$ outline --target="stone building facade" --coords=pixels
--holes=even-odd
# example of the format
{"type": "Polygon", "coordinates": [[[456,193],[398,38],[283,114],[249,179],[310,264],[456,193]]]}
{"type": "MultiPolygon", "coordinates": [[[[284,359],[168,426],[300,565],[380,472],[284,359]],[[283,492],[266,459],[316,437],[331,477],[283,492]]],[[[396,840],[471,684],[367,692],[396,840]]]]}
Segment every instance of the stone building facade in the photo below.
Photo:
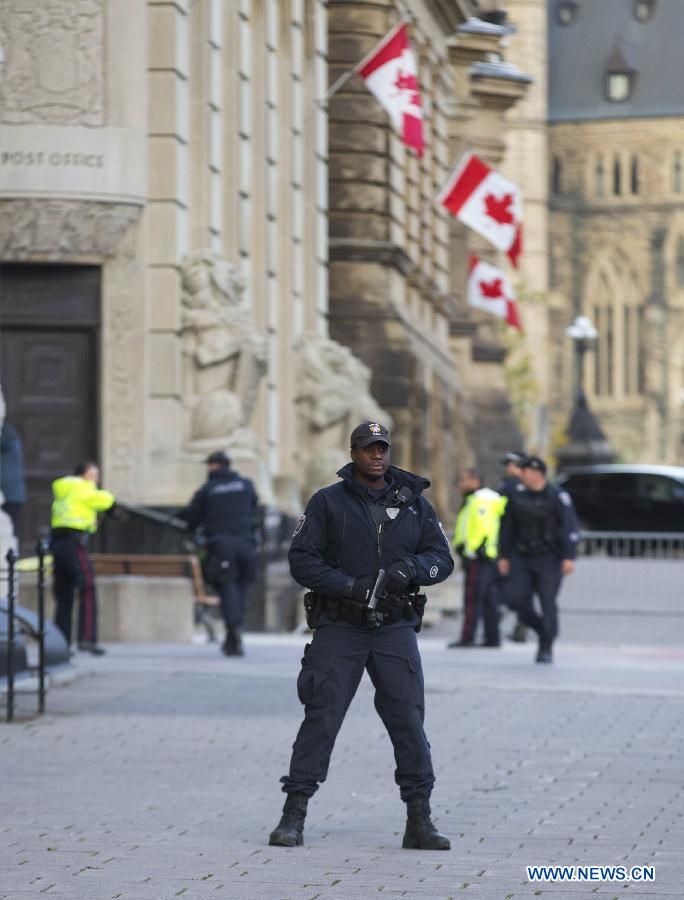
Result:
{"type": "Polygon", "coordinates": [[[564,329],[576,314],[589,315],[600,333],[595,354],[588,354],[585,383],[590,402],[621,461],[682,464],[684,445],[684,106],[679,88],[684,72],[678,41],[684,22],[684,11],[679,4],[606,0],[600,4],[585,2],[550,4],[549,27],[550,88],[549,101],[550,270],[553,312],[550,321],[550,401],[559,428],[566,420],[572,400],[573,362],[564,329]]]}
{"type": "Polygon", "coordinates": [[[0,325],[3,389],[9,415],[23,433],[31,492],[23,532],[31,542],[48,517],[50,480],[84,457],[100,458],[105,482],[122,500],[164,508],[182,504],[203,476],[206,451],[223,447],[241,471],[255,478],[263,501],[289,514],[346,459],[348,432],[360,417],[392,419],[396,430],[396,462],[434,477],[433,498],[446,518],[454,513],[456,468],[473,462],[488,443],[485,420],[512,422],[501,365],[505,354],[497,327],[468,311],[463,298],[470,238],[432,202],[459,153],[472,146],[496,164],[504,158],[504,115],[524,94],[527,80],[501,57],[506,31],[495,3],[470,0],[197,0],[150,0],[146,3],[58,0],[42,5],[0,0],[0,325]],[[401,15],[408,15],[419,62],[428,149],[419,162],[390,129],[384,112],[356,78],[327,104],[324,93],[340,71],[354,65],[401,15]]]}

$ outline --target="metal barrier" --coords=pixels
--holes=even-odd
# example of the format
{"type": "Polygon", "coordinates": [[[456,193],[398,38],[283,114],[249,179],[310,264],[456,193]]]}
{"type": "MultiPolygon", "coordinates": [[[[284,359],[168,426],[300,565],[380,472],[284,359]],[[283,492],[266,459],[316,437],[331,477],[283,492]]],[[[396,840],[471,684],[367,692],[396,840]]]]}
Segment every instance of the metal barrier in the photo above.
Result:
{"type": "Polygon", "coordinates": [[[7,660],[6,670],[7,678],[6,721],[11,722],[14,717],[14,660],[15,638],[15,624],[14,620],[15,606],[15,565],[17,557],[14,550],[10,548],[6,555],[8,581],[7,579],[8,591],[7,660]]]}
{"type": "Polygon", "coordinates": [[[619,559],[660,559],[665,560],[684,559],[684,532],[678,533],[664,532],[660,533],[648,532],[620,532],[592,531],[584,532],[578,549],[581,556],[598,556],[603,555],[619,559]]]}
{"type": "Polygon", "coordinates": [[[591,616],[602,615],[623,615],[634,618],[647,616],[664,619],[671,617],[684,617],[684,599],[681,594],[684,581],[684,533],[599,532],[583,532],[578,549],[578,560],[574,575],[564,579],[560,602],[563,611],[591,616]]]}

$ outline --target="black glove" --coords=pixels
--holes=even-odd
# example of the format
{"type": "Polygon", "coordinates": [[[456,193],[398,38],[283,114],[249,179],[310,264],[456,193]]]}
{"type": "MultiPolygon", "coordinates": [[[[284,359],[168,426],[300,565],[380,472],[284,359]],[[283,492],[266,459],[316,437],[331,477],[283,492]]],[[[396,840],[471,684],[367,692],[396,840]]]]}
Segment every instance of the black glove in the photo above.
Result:
{"type": "Polygon", "coordinates": [[[396,610],[404,607],[404,599],[393,593],[387,593],[377,598],[376,609],[384,615],[391,614],[396,610]]]}
{"type": "Polygon", "coordinates": [[[386,571],[386,586],[389,594],[400,594],[405,593],[407,588],[413,577],[406,562],[401,561],[392,564],[386,571]]]}
{"type": "Polygon", "coordinates": [[[456,553],[460,556],[458,557],[464,558],[465,556],[465,546],[463,543],[459,543],[459,544],[455,546],[456,553]]]}
{"type": "Polygon", "coordinates": [[[369,598],[375,583],[375,578],[365,577],[355,579],[351,589],[351,599],[363,604],[367,604],[369,598]]]}

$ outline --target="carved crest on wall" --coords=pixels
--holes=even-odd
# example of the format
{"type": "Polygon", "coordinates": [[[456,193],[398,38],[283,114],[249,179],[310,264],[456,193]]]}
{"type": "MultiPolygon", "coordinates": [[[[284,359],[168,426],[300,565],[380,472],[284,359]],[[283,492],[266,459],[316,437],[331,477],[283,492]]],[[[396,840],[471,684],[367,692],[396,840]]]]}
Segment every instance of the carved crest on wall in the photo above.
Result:
{"type": "Polygon", "coordinates": [[[33,199],[8,199],[0,201],[0,256],[6,260],[68,261],[84,257],[108,257],[116,254],[124,232],[140,216],[141,207],[131,204],[82,201],[33,199]]]}
{"type": "Polygon", "coordinates": [[[4,53],[0,77],[0,121],[14,124],[40,123],[104,125],[104,87],[103,80],[104,45],[103,34],[104,0],[0,0],[0,40],[4,53]]]}

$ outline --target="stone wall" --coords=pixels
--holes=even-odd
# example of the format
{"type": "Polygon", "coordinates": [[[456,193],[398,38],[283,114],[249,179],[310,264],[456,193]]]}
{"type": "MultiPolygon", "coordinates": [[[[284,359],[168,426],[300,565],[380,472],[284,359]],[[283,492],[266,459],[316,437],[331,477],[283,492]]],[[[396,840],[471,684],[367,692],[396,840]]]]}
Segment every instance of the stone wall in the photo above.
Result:
{"type": "MultiPolygon", "coordinates": [[[[675,155],[684,145],[684,123],[679,119],[660,119],[624,122],[559,123],[551,127],[551,153],[556,165],[556,191],[551,199],[551,287],[564,304],[566,324],[577,314],[588,314],[600,330],[597,351],[587,359],[586,384],[589,399],[620,459],[632,462],[681,462],[684,418],[682,412],[684,337],[684,217],[680,209],[684,184],[675,182],[675,155]]],[[[554,393],[557,422],[567,415],[572,399],[571,351],[562,337],[560,320],[551,342],[551,366],[561,376],[554,393]]]]}

